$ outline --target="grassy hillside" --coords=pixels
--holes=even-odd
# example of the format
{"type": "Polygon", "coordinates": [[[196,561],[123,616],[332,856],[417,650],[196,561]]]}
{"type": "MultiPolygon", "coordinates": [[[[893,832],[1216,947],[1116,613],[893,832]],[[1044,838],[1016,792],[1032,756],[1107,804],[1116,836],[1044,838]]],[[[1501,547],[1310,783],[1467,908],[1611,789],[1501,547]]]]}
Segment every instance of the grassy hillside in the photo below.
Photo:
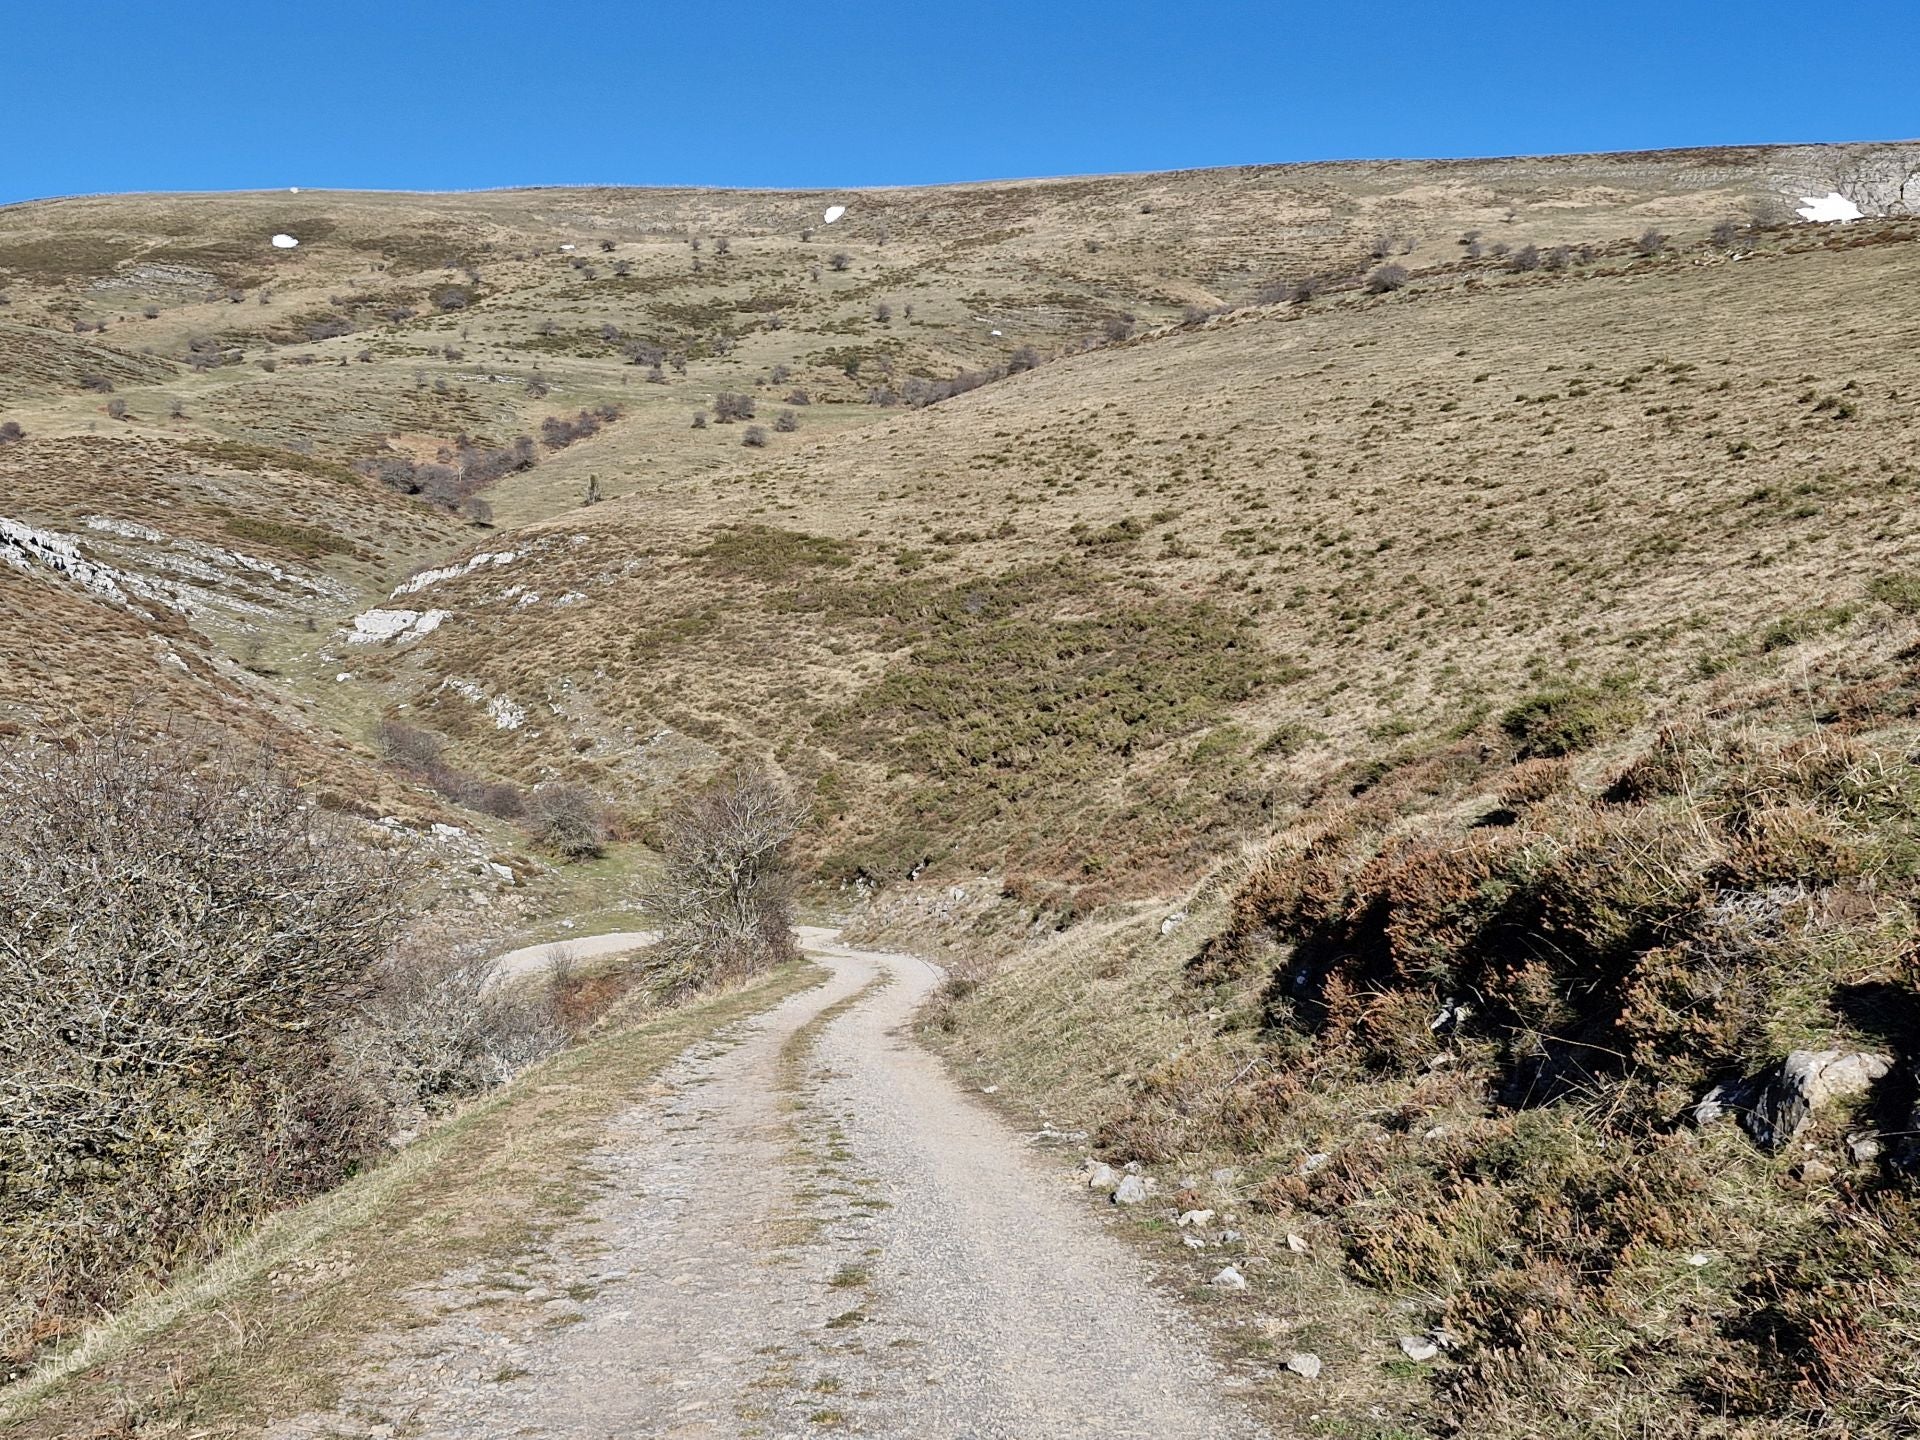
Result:
{"type": "Polygon", "coordinates": [[[476,924],[502,930],[617,904],[664,804],[734,757],[771,763],[812,807],[817,900],[962,964],[933,1027],[988,1083],[1237,1219],[1253,1290],[1209,1305],[1238,1346],[1324,1354],[1327,1384],[1268,1386],[1278,1412],[1332,1434],[1898,1434],[1915,1401],[1910,1158],[1916,533],[1914,219],[1888,214],[1842,228],[1792,223],[1791,197],[1870,182],[1890,146],[1272,168],[837,194],[590,190],[94,198],[0,209],[0,426],[0,592],[0,725],[36,733],[137,702],[287,748],[337,809],[403,816],[476,924]],[[1688,1116],[1714,1084],[1764,1080],[1792,1052],[1871,1054],[1884,1073],[1777,1146],[1688,1116]],[[556,779],[583,782],[617,803],[613,856],[542,880],[510,824],[462,803],[556,779]],[[1433,1329],[1447,1341],[1433,1362],[1398,1348],[1433,1329]]]}

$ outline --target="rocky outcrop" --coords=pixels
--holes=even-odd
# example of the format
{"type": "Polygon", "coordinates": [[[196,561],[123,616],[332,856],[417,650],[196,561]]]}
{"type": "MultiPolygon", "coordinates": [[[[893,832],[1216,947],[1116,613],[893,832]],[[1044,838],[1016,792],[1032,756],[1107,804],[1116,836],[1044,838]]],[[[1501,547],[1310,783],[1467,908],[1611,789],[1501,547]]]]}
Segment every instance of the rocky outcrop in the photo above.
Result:
{"type": "Polygon", "coordinates": [[[1888,1057],[1867,1052],[1797,1050],[1752,1077],[1716,1085],[1693,1109],[1694,1122],[1704,1126],[1732,1113],[1757,1143],[1772,1151],[1782,1148],[1804,1130],[1816,1113],[1835,1101],[1859,1096],[1890,1071],[1892,1062],[1888,1057]]]}

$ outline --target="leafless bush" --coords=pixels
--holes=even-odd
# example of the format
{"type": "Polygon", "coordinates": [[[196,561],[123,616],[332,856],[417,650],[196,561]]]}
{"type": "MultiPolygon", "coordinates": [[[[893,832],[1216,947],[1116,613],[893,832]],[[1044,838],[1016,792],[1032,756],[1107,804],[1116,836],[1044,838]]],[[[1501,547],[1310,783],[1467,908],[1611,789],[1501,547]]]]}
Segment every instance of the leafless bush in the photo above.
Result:
{"type": "Polygon", "coordinates": [[[768,442],[768,432],[765,427],[758,425],[749,425],[743,433],[742,438],[742,445],[753,448],[764,448],[768,442]]]}
{"type": "Polygon", "coordinates": [[[800,420],[797,414],[791,409],[783,409],[777,413],[774,422],[774,428],[777,432],[786,433],[792,433],[798,431],[800,427],[800,420]]]}
{"type": "Polygon", "coordinates": [[[554,1012],[552,976],[494,983],[492,961],[478,948],[457,946],[429,932],[404,942],[374,970],[372,992],[334,1044],[336,1061],[347,1089],[379,1118],[382,1133],[392,1142],[404,1139],[455,1102],[503,1083],[521,1068],[561,1048],[567,1035],[554,1012]]]}
{"type": "Polygon", "coordinates": [[[1367,294],[1377,295],[1395,291],[1405,286],[1409,280],[1409,272],[1402,266],[1395,264],[1386,264],[1378,267],[1367,276],[1363,288],[1367,294]]]}
{"type": "Polygon", "coordinates": [[[1721,248],[1731,248],[1740,237],[1743,227],[1737,220],[1726,218],[1717,223],[1711,233],[1712,242],[1721,248]]]}
{"type": "Polygon", "coordinates": [[[16,421],[0,422],[0,444],[14,443],[24,439],[26,434],[22,426],[16,421]]]}
{"type": "Polygon", "coordinates": [[[1023,345],[1016,348],[1009,357],[1006,368],[1008,375],[1037,368],[1042,364],[1042,358],[1037,349],[1031,345],[1023,345]]]}
{"type": "Polygon", "coordinates": [[[97,372],[81,372],[78,378],[78,382],[82,389],[96,393],[111,393],[115,388],[110,380],[97,372]]]}
{"type": "Polygon", "coordinates": [[[800,811],[783,789],[764,775],[726,778],[679,808],[665,825],[663,874],[646,899],[662,934],[649,957],[666,989],[683,991],[757,972],[793,956],[793,883],[787,852],[799,829],[800,811]]]}
{"type": "Polygon", "coordinates": [[[133,1282],[207,1251],[227,1224],[334,1182],[366,1145],[364,1118],[332,1082],[327,1050],[392,940],[401,910],[399,873],[316,812],[266,756],[201,758],[182,735],[146,742],[125,726],[81,737],[68,748],[26,743],[0,755],[0,1298],[0,1355],[23,1356],[35,1341],[124,1298],[133,1282]]]}
{"type": "Polygon", "coordinates": [[[129,411],[128,403],[124,398],[116,397],[108,402],[106,409],[110,418],[117,420],[123,420],[127,418],[129,411]]]}
{"type": "Polygon", "coordinates": [[[705,429],[708,425],[708,417],[704,411],[694,413],[691,423],[691,428],[697,430],[705,429]]]}
{"type": "Polygon", "coordinates": [[[558,450],[597,434],[604,424],[618,418],[620,411],[612,405],[604,405],[592,410],[582,410],[574,417],[550,416],[541,423],[541,438],[550,450],[558,450]]]}
{"type": "Polygon", "coordinates": [[[831,269],[837,272],[844,272],[850,267],[851,259],[847,252],[840,250],[830,254],[828,262],[831,269]]]}
{"type": "Polygon", "coordinates": [[[885,324],[890,323],[892,316],[891,306],[884,302],[880,302],[874,308],[874,318],[878,323],[885,324]]]}
{"type": "Polygon", "coordinates": [[[1668,236],[1653,227],[1648,227],[1636,241],[1636,250],[1643,256],[1657,256],[1667,247],[1668,236]]]}
{"type": "Polygon", "coordinates": [[[1515,272],[1529,272],[1539,269],[1542,263],[1542,256],[1538,246],[1530,243],[1514,253],[1508,260],[1508,268],[1515,272]]]}
{"type": "Polygon", "coordinates": [[[810,394],[805,388],[797,387],[788,392],[785,398],[785,403],[790,406],[806,406],[811,404],[810,394]]]}
{"type": "Polygon", "coordinates": [[[587,787],[569,782],[549,781],[536,786],[526,799],[526,824],[535,841],[569,860],[593,858],[603,855],[609,829],[605,803],[587,787]]]}
{"type": "Polygon", "coordinates": [[[143,318],[150,320],[158,318],[161,312],[157,305],[148,305],[143,308],[142,312],[143,318]]]}
{"type": "Polygon", "coordinates": [[[720,423],[730,423],[737,420],[749,420],[754,417],[756,402],[751,394],[722,391],[716,395],[713,406],[713,418],[720,423]]]}

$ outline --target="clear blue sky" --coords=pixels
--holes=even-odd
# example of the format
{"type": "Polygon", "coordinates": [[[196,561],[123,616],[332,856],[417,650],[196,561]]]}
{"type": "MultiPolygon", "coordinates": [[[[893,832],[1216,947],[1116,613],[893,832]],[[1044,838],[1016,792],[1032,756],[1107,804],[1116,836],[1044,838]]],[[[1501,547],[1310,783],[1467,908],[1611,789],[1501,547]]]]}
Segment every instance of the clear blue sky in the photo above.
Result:
{"type": "Polygon", "coordinates": [[[668,5],[580,0],[250,0],[12,0],[0,14],[0,201],[95,191],[311,187],[462,188],[537,183],[860,185],[1344,158],[1568,152],[1756,142],[1912,138],[1920,128],[1912,68],[1920,47],[1917,0],[1658,0],[1654,3],[1296,4],[1288,0],[1019,0],[740,0],[668,5]]]}

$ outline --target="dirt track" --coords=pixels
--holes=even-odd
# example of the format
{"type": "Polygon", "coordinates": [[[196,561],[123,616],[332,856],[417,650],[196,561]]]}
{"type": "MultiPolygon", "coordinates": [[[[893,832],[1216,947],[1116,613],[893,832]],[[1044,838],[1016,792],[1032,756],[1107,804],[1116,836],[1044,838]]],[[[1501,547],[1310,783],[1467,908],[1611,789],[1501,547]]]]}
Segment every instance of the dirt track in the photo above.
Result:
{"type": "Polygon", "coordinates": [[[938,974],[915,958],[851,950],[812,930],[807,946],[831,971],[828,982],[682,1054],[650,1099],[623,1115],[592,1160],[604,1181],[588,1214],[525,1258],[512,1277],[459,1272],[417,1297],[422,1325],[378,1340],[339,1410],[276,1425],[273,1436],[578,1437],[799,1436],[833,1430],[880,1436],[1212,1440],[1265,1434],[1234,1409],[1190,1322],[1151,1288],[1136,1259],[1099,1226],[1058,1165],[1038,1158],[899,1029],[938,974]]]}

